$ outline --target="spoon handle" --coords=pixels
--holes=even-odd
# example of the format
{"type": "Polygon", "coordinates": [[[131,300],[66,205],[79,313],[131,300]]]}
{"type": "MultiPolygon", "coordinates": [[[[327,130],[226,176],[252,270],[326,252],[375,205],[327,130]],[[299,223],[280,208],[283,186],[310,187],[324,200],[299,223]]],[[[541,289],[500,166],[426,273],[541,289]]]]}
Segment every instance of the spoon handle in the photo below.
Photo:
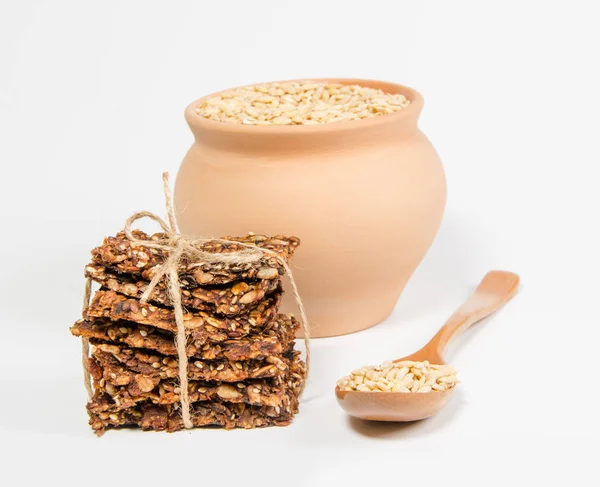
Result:
{"type": "Polygon", "coordinates": [[[505,271],[489,271],[470,298],[451,316],[445,324],[424,348],[430,352],[435,352],[438,357],[442,358],[445,349],[451,340],[475,323],[489,316],[499,309],[515,295],[519,284],[519,276],[513,273],[505,271]]]}

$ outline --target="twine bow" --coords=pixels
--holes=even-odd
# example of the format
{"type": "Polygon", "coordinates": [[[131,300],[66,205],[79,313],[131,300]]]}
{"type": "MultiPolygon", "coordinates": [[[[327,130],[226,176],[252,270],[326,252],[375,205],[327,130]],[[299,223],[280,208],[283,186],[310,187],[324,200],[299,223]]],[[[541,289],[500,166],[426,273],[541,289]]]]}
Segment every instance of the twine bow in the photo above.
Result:
{"type": "MultiPolygon", "coordinates": [[[[288,276],[300,315],[301,326],[303,331],[306,353],[306,373],[302,391],[304,388],[309,369],[310,353],[309,343],[310,333],[306,313],[291,270],[286,261],[274,251],[246,243],[216,238],[189,238],[178,233],[177,229],[172,195],[169,185],[169,177],[167,171],[162,175],[168,223],[154,213],[144,211],[135,213],[127,219],[124,229],[125,234],[132,244],[164,251],[168,256],[164,263],[157,267],[154,275],[140,299],[143,304],[147,301],[152,291],[162,278],[166,276],[170,298],[173,306],[177,330],[175,341],[178,355],[178,371],[180,386],[180,401],[184,426],[188,429],[193,427],[188,388],[188,359],[186,351],[187,337],[184,321],[184,314],[181,302],[181,284],[179,280],[178,267],[182,258],[189,262],[200,261],[210,263],[239,264],[255,263],[266,255],[272,255],[280,264],[288,276]],[[164,231],[164,238],[156,240],[142,240],[135,238],[132,232],[132,224],[143,218],[148,218],[158,223],[164,231]],[[234,244],[245,248],[238,251],[223,253],[206,252],[198,247],[207,242],[215,242],[225,244],[234,244]]],[[[83,337],[82,346],[85,385],[90,399],[93,395],[87,360],[89,356],[89,340],[83,337]]],[[[83,309],[88,309],[91,293],[91,278],[86,281],[83,309]]]]}

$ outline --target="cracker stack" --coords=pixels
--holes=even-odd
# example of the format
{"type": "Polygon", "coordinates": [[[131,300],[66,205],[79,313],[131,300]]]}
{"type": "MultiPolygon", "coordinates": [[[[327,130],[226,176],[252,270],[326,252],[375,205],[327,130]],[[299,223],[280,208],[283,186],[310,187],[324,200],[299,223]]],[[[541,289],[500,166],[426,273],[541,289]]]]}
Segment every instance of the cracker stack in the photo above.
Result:
{"type": "MultiPolygon", "coordinates": [[[[228,428],[250,428],[273,425],[288,425],[298,411],[298,398],[304,378],[305,368],[299,352],[294,351],[294,338],[300,324],[291,316],[278,313],[282,295],[281,279],[283,268],[275,256],[266,253],[260,261],[246,264],[232,264],[180,261],[181,296],[188,339],[187,343],[189,391],[194,426],[219,425],[228,428]]],[[[176,431],[183,428],[180,407],[177,352],[175,344],[176,322],[165,278],[160,280],[144,305],[140,300],[156,270],[168,256],[165,251],[134,244],[122,233],[105,239],[103,245],[92,251],[92,262],[85,268],[85,275],[100,285],[83,317],[71,329],[73,335],[88,338],[92,346],[88,367],[93,379],[94,394],[87,406],[92,428],[99,434],[112,427],[137,426],[143,429],[176,431]]],[[[298,238],[278,236],[271,238],[251,234],[246,237],[224,239],[253,244],[275,252],[288,263],[299,243],[298,238]]],[[[243,250],[242,246],[211,241],[203,244],[202,250],[219,253],[243,250]]],[[[141,240],[157,240],[161,235],[150,236],[136,229],[134,236],[141,240]]]]}

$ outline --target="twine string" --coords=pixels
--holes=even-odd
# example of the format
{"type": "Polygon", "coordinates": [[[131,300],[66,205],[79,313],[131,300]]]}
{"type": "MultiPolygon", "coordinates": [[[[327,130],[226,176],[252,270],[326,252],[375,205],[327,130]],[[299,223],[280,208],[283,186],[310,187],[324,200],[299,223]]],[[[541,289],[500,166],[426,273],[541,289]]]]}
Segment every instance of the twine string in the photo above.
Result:
{"type": "MultiPolygon", "coordinates": [[[[91,383],[91,376],[89,371],[88,362],[89,354],[90,350],[89,339],[85,337],[82,337],[82,361],[84,373],[84,385],[88,394],[88,398],[91,400],[93,396],[93,391],[91,383]]],[[[91,294],[92,282],[92,278],[86,278],[82,309],[82,314],[85,314],[89,306],[91,294]]]]}
{"type": "MultiPolygon", "coordinates": [[[[292,271],[285,259],[272,250],[258,247],[252,244],[216,238],[191,238],[178,234],[172,194],[170,189],[168,172],[164,172],[162,176],[168,223],[154,213],[144,211],[133,214],[125,222],[124,233],[132,244],[165,252],[169,256],[162,264],[154,269],[154,275],[140,299],[143,304],[148,300],[153,290],[164,276],[167,281],[167,287],[173,307],[177,329],[175,342],[178,356],[178,371],[180,386],[180,401],[184,426],[188,429],[193,427],[188,385],[187,335],[181,298],[181,285],[178,273],[179,264],[183,259],[193,267],[193,262],[232,264],[240,264],[255,263],[266,255],[272,255],[283,268],[289,279],[300,315],[300,321],[304,336],[306,369],[305,377],[300,394],[304,390],[310,366],[310,331],[306,314],[292,271]],[[132,231],[132,225],[142,218],[148,218],[158,223],[165,235],[152,240],[142,240],[135,237],[132,231]],[[240,250],[226,253],[216,253],[202,250],[198,247],[207,242],[214,242],[224,244],[234,244],[245,248],[240,250]]],[[[93,395],[87,359],[89,355],[89,339],[82,338],[82,347],[85,385],[89,396],[93,395]]],[[[91,279],[87,278],[86,284],[83,310],[88,309],[91,292],[91,279]]]]}

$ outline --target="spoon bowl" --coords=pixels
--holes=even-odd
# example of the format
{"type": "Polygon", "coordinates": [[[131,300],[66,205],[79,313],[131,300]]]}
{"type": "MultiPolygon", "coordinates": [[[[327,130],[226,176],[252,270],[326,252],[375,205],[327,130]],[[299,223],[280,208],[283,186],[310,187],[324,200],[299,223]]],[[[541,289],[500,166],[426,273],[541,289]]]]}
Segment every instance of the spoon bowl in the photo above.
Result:
{"type": "Polygon", "coordinates": [[[455,388],[444,391],[436,391],[424,393],[382,392],[343,391],[336,387],[336,394],[339,404],[349,415],[360,419],[367,420],[394,422],[405,422],[425,419],[434,415],[442,409],[449,401],[455,388]]]}
{"type": "MultiPolygon", "coordinates": [[[[462,305],[430,341],[418,351],[393,362],[410,361],[418,362],[427,361],[433,364],[444,365],[443,353],[451,339],[458,335],[470,326],[495,312],[513,297],[519,286],[519,277],[515,274],[504,271],[491,271],[484,278],[469,300],[462,305]]],[[[418,392],[388,392],[346,391],[336,386],[335,393],[339,405],[351,416],[366,420],[397,422],[415,421],[431,417],[441,410],[450,400],[455,387],[444,391],[418,392]]]]}

